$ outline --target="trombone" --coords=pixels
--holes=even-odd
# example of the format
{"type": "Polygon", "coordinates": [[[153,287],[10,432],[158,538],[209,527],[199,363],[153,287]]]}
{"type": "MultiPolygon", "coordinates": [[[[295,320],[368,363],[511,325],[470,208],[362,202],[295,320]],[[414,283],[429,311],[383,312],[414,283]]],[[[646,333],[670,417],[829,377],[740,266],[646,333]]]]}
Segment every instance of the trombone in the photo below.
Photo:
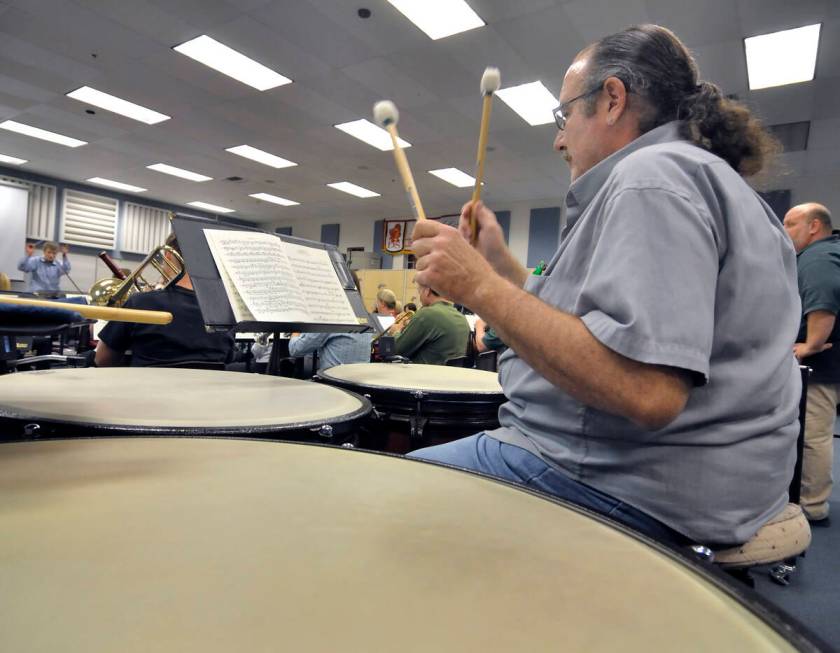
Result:
{"type": "Polygon", "coordinates": [[[102,306],[121,307],[133,293],[166,288],[178,282],[185,274],[184,260],[179,252],[171,246],[163,244],[157,247],[127,277],[104,250],[98,255],[113,273],[114,277],[100,280],[94,283],[89,292],[92,304],[102,306]],[[160,277],[151,281],[142,276],[150,265],[160,277]]]}

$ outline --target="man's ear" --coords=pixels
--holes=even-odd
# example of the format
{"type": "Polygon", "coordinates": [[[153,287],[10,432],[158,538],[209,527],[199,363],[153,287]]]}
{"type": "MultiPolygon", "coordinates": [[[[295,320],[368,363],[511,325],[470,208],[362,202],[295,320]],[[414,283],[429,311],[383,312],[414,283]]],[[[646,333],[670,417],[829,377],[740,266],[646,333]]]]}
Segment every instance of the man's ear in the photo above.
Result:
{"type": "Polygon", "coordinates": [[[615,124],[623,114],[627,107],[627,98],[628,94],[624,83],[618,78],[613,76],[604,81],[603,87],[606,93],[608,100],[608,115],[607,120],[608,124],[615,124]]]}

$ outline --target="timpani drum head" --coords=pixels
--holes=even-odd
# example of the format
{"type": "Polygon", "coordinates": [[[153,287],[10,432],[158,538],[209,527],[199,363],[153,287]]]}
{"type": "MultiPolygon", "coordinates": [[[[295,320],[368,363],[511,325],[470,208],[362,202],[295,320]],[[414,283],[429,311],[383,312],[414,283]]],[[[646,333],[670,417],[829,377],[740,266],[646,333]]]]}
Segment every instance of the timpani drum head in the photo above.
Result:
{"type": "Polygon", "coordinates": [[[341,365],[319,371],[318,375],[328,381],[350,384],[361,389],[388,389],[406,391],[420,390],[430,394],[449,395],[467,394],[472,395],[502,395],[502,390],[495,372],[465,368],[433,365],[388,363],[358,363],[341,365]]]}
{"type": "Polygon", "coordinates": [[[173,368],[72,368],[27,372],[0,376],[0,419],[20,423],[32,422],[47,425],[65,425],[78,431],[82,427],[97,432],[106,431],[156,434],[229,434],[282,433],[360,419],[371,410],[368,400],[343,390],[306,381],[257,374],[173,368]]]}
{"type": "Polygon", "coordinates": [[[798,630],[713,577],[674,554],[570,507],[498,481],[419,461],[332,447],[262,441],[190,438],[104,438],[0,444],[0,649],[16,653],[40,651],[84,652],[375,651],[439,651],[736,652],[812,650],[798,630]]]}
{"type": "Polygon", "coordinates": [[[361,447],[403,454],[420,447],[443,443],[479,432],[498,428],[498,408],[506,400],[495,372],[455,367],[419,364],[381,363],[339,365],[319,372],[318,380],[368,397],[374,405],[372,416],[364,423],[358,440],[361,447]]]}

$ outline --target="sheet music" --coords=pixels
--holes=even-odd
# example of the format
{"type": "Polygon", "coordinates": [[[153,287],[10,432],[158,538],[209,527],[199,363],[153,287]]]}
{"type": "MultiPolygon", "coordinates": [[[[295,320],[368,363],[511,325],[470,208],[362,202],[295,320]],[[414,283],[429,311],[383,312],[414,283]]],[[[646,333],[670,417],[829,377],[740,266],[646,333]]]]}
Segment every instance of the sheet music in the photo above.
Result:
{"type": "Polygon", "coordinates": [[[293,281],[296,277],[284,251],[284,243],[277,237],[269,234],[205,229],[204,232],[220,273],[238,322],[250,319],[268,322],[312,322],[303,296],[293,281]]]}
{"type": "Polygon", "coordinates": [[[302,293],[306,297],[308,311],[311,317],[309,321],[315,323],[358,324],[359,320],[354,312],[336,272],[329,254],[326,250],[294,244],[276,239],[283,246],[302,293]]]}
{"type": "MultiPolygon", "coordinates": [[[[211,238],[208,238],[208,244],[217,266],[233,311],[236,322],[251,321],[255,321],[254,317],[243,300],[236,287],[224,264],[222,251],[211,238]]],[[[210,233],[210,230],[205,230],[205,234],[210,233]]]]}

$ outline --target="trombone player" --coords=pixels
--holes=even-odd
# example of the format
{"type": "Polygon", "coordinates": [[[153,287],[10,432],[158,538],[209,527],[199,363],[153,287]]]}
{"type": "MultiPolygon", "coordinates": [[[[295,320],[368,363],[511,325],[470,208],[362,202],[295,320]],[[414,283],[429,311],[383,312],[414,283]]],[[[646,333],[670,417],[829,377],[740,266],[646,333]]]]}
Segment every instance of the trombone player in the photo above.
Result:
{"type": "MultiPolygon", "coordinates": [[[[180,278],[163,288],[144,292],[136,292],[128,297],[123,307],[167,311],[173,314],[173,322],[166,325],[156,325],[119,322],[110,322],[101,332],[94,360],[98,368],[119,365],[127,351],[132,351],[131,366],[162,366],[193,363],[198,367],[208,364],[226,363],[231,360],[235,341],[230,334],[217,332],[209,333],[205,330],[203,319],[189,274],[185,271],[180,278]]],[[[177,238],[173,232],[167,239],[166,244],[180,254],[177,238]]],[[[170,262],[175,263],[173,255],[167,251],[164,255],[170,262]]]]}

